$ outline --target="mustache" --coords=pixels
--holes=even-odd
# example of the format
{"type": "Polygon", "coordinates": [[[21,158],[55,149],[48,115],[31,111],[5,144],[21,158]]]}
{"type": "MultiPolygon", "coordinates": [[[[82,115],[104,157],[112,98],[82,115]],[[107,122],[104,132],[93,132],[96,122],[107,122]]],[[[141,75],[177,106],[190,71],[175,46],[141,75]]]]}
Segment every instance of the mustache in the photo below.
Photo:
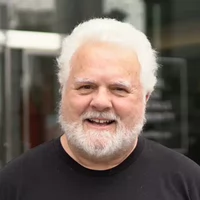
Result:
{"type": "Polygon", "coordinates": [[[105,119],[118,121],[119,119],[119,117],[115,114],[112,112],[103,112],[89,111],[91,112],[87,112],[82,115],[82,119],[84,120],[90,118],[105,118],[105,119]]]}

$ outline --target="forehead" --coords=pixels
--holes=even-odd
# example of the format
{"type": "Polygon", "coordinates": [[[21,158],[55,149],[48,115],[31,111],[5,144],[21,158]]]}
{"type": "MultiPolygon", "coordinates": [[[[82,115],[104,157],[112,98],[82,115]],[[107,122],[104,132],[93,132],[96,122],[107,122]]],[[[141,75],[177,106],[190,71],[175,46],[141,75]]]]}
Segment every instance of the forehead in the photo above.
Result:
{"type": "Polygon", "coordinates": [[[132,50],[115,44],[110,43],[100,42],[88,42],[82,45],[77,51],[72,58],[71,65],[71,70],[70,75],[75,76],[88,75],[101,75],[105,77],[107,76],[110,78],[120,76],[120,77],[125,76],[134,76],[134,78],[139,77],[141,69],[136,53],[132,50]]]}

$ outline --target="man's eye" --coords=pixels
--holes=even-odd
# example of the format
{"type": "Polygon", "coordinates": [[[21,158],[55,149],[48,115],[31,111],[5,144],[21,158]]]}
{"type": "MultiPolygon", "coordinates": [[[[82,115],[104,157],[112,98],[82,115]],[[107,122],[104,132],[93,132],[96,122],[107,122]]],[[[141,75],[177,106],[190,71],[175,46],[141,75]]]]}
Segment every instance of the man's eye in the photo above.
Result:
{"type": "Polygon", "coordinates": [[[116,90],[121,91],[125,91],[125,89],[123,88],[116,88],[116,90]]]}
{"type": "Polygon", "coordinates": [[[125,88],[116,87],[118,88],[114,88],[113,91],[115,94],[122,96],[126,95],[128,92],[125,88]]]}
{"type": "Polygon", "coordinates": [[[92,85],[83,85],[77,88],[77,89],[80,94],[88,94],[92,92],[94,88],[92,85]]]}
{"type": "Polygon", "coordinates": [[[127,92],[127,90],[123,88],[115,88],[116,91],[121,92],[127,92]]]}
{"type": "Polygon", "coordinates": [[[91,85],[83,85],[85,86],[81,86],[79,89],[85,90],[89,90],[93,88],[92,87],[91,85]]]}

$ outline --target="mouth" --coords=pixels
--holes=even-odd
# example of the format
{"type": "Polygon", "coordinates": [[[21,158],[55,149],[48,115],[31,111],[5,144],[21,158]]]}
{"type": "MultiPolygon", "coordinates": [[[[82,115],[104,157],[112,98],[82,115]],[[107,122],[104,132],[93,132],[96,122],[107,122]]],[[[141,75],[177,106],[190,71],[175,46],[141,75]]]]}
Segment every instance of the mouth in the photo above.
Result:
{"type": "Polygon", "coordinates": [[[106,126],[114,124],[116,121],[115,120],[105,119],[93,119],[89,118],[84,121],[88,122],[90,124],[100,126],[106,126]]]}

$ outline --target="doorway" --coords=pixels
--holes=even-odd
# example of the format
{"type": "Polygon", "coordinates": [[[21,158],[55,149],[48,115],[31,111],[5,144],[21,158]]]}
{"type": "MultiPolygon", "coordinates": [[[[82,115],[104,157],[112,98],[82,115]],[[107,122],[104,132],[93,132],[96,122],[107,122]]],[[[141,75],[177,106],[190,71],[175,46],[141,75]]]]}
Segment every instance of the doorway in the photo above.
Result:
{"type": "Polygon", "coordinates": [[[0,112],[1,116],[0,121],[1,134],[0,135],[1,139],[0,144],[1,151],[0,158],[1,163],[0,168],[7,162],[23,153],[25,151],[53,138],[58,136],[60,133],[57,123],[57,107],[59,99],[59,88],[56,75],[57,73],[56,59],[63,36],[55,33],[46,33],[8,30],[4,34],[0,29],[0,36],[5,36],[0,38],[1,43],[4,49],[3,56],[0,63],[1,69],[1,79],[0,91],[1,95],[0,104],[0,112]]]}
{"type": "Polygon", "coordinates": [[[30,53],[24,52],[23,55],[23,79],[22,106],[22,110],[21,117],[23,130],[22,131],[24,146],[25,150],[32,148],[46,141],[48,141],[56,137],[60,134],[59,129],[57,122],[57,113],[59,98],[59,86],[57,80],[56,74],[57,68],[55,60],[56,60],[56,55],[30,53]]]}

